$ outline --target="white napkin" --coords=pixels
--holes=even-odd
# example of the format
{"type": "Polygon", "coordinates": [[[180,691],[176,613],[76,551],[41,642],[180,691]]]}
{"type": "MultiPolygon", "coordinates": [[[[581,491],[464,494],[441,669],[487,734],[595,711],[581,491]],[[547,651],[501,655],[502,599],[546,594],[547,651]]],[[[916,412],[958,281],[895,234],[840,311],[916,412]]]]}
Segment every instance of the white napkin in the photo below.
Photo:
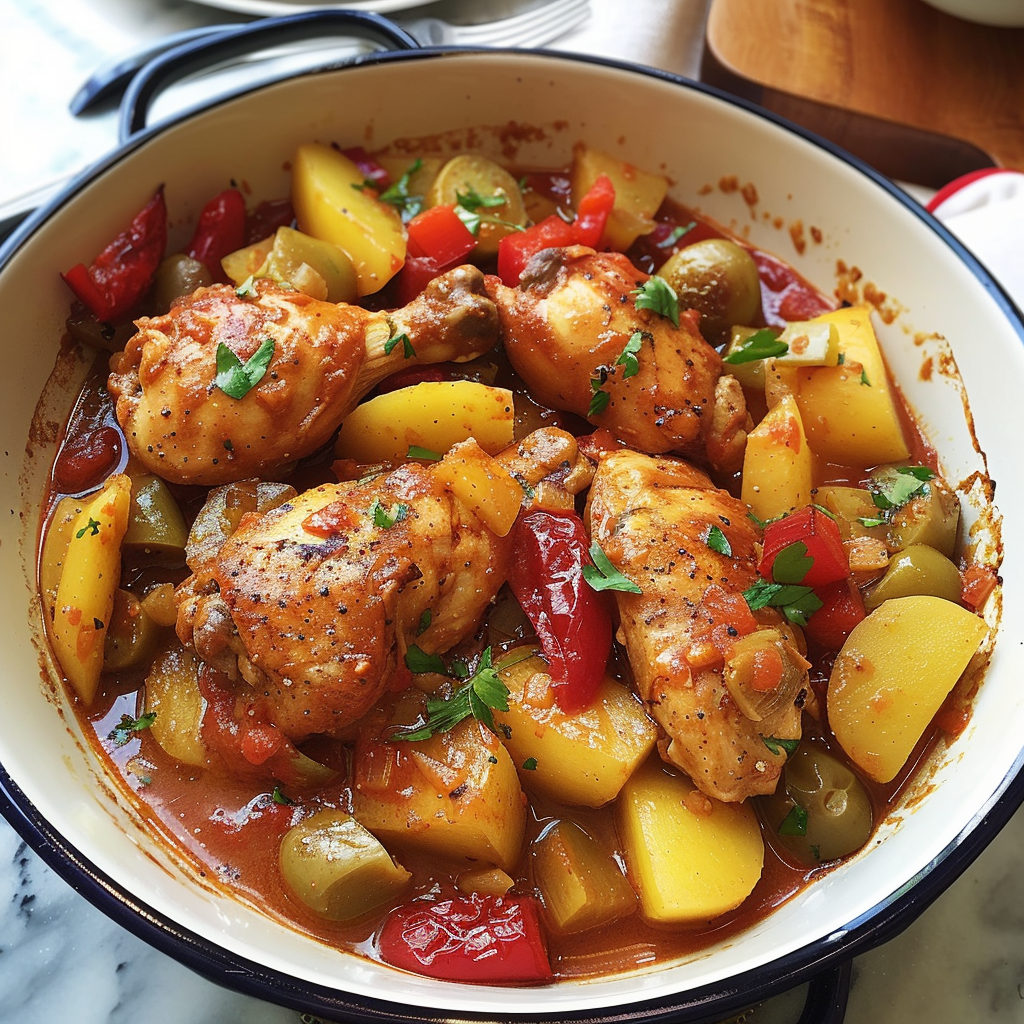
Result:
{"type": "Polygon", "coordinates": [[[1021,248],[1021,239],[1024,235],[1024,173],[1006,169],[994,168],[973,173],[957,179],[939,191],[927,204],[927,208],[972,251],[1006,290],[1020,308],[1024,309],[1024,255],[1021,248]]]}

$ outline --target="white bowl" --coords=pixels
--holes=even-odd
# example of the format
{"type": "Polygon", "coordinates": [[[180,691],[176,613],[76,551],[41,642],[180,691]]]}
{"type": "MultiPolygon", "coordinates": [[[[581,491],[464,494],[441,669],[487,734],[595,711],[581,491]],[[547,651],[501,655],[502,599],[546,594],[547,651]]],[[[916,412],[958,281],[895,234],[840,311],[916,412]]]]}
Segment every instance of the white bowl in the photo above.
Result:
{"type": "Polygon", "coordinates": [[[929,5],[948,14],[976,23],[993,26],[1012,27],[1024,26],[1024,0],[923,0],[929,5]]]}
{"type": "Polygon", "coordinates": [[[1024,648],[1007,630],[1023,620],[1024,493],[1017,439],[1024,435],[1024,323],[982,267],[909,197],[833,147],[746,105],[677,78],[615,64],[536,54],[447,52],[387,57],[278,83],[150,131],[88,174],[10,241],[0,261],[0,302],[8,353],[0,386],[4,519],[0,543],[4,645],[4,713],[0,718],[3,811],[46,859],[113,917],[189,965],[224,983],[308,1011],[354,1019],[464,1017],[495,1019],[659,1017],[664,1007],[674,1020],[733,1011],[882,939],[912,918],[964,869],[1024,797],[1020,775],[1024,729],[1024,648]],[[832,289],[840,260],[886,294],[893,320],[878,325],[891,368],[939,451],[946,476],[962,483],[967,519],[981,545],[1003,545],[1002,629],[969,726],[902,795],[867,850],[825,876],[747,931],[672,963],[619,976],[521,989],[439,983],[339,953],[273,920],[203,879],[154,832],[141,806],[110,782],[75,718],[41,635],[35,578],[38,511],[59,430],[80,377],[51,375],[69,300],[57,271],[90,258],[163,182],[178,234],[184,237],[202,202],[231,178],[247,182],[256,198],[287,194],[287,162],[297,144],[313,139],[377,147],[401,137],[438,134],[455,146],[470,133],[477,148],[502,154],[522,166],[567,165],[573,143],[581,139],[672,177],[672,194],[788,260],[817,285],[832,289]],[[999,516],[979,500],[989,474],[999,481],[999,516]],[[970,420],[957,379],[937,371],[954,359],[973,402],[970,420]],[[540,132],[489,131],[486,126],[533,125],[540,132]],[[921,367],[930,356],[936,371],[926,380],[921,367]]]}

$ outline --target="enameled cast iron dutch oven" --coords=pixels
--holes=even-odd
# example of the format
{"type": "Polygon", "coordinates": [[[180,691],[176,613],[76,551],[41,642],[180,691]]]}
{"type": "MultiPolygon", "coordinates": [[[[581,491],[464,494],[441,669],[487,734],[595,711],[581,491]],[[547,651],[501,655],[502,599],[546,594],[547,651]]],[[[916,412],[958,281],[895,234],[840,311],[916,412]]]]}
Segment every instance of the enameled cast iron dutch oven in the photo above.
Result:
{"type": "Polygon", "coordinates": [[[0,724],[0,811],[65,879],[125,927],[213,980],[301,1010],[348,1020],[713,1020],[831,969],[815,1013],[840,1013],[843,962],[907,925],[979,854],[1024,798],[1024,648],[1014,634],[1023,618],[1024,487],[1017,450],[1024,429],[1024,324],[1012,303],[977,261],[900,189],[829,144],[755,108],[678,77],[620,63],[534,52],[410,50],[411,39],[376,16],[333,12],[274,20],[167,54],[135,80],[122,110],[128,136],[119,150],[83,175],[10,237],[0,256],[0,317],[5,365],[0,380],[4,520],[0,548],[4,664],[0,724]],[[90,259],[162,183],[182,241],[204,201],[231,179],[247,182],[255,199],[288,194],[287,163],[298,144],[311,140],[379,148],[397,139],[446,134],[453,147],[472,133],[474,147],[525,167],[564,167],[579,140],[671,177],[672,195],[783,257],[828,292],[842,263],[885,294],[892,321],[877,323],[890,367],[940,453],[946,478],[959,482],[970,542],[1002,563],[1003,584],[989,618],[999,626],[991,664],[964,734],[948,746],[941,745],[866,848],[747,931],[669,965],[605,978],[515,990],[447,983],[412,976],[324,947],[205,882],[149,829],[139,809],[111,784],[76,722],[43,640],[36,590],[38,504],[78,379],[51,375],[70,299],[57,271],[90,259]],[[146,106],[167,81],[215,56],[329,31],[375,36],[396,49],[265,86],[145,129],[146,106]],[[998,480],[998,511],[983,500],[988,480],[998,480]],[[507,125],[526,126],[509,154],[507,125]],[[809,244],[794,248],[800,225],[809,244]]]}

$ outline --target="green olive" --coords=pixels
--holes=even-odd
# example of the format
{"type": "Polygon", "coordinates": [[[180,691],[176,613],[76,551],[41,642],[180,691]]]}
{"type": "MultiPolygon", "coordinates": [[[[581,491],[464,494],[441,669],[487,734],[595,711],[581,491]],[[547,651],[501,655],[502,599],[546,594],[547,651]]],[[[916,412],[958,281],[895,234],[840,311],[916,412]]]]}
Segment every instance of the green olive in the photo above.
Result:
{"type": "Polygon", "coordinates": [[[161,555],[178,562],[183,561],[188,529],[179,507],[168,486],[161,478],[151,474],[132,475],[132,494],[128,527],[123,542],[125,546],[150,555],[161,555]]]}
{"type": "Polygon", "coordinates": [[[880,519],[880,513],[867,489],[840,485],[828,485],[819,489],[817,495],[818,503],[832,513],[844,540],[854,537],[869,537],[884,539],[886,532],[885,524],[873,526],[865,525],[865,520],[870,523],[880,519]]]}
{"type": "Polygon", "coordinates": [[[656,272],[676,290],[681,309],[694,308],[701,314],[701,331],[713,344],[723,339],[733,325],[754,325],[760,317],[760,285],[757,266],[750,254],[736,243],[726,239],[707,239],[679,250],[656,272]]]}
{"type": "Polygon", "coordinates": [[[865,787],[853,772],[818,744],[805,738],[789,758],[775,793],[760,800],[761,813],[777,840],[804,863],[813,865],[845,856],[861,848],[870,838],[873,826],[871,804],[865,787]]]}
{"type": "Polygon", "coordinates": [[[940,477],[934,477],[924,485],[923,493],[914,497],[893,514],[888,533],[888,543],[892,550],[904,549],[912,545],[929,545],[950,559],[955,551],[960,509],[958,497],[950,486],[940,477]]]}
{"type": "Polygon", "coordinates": [[[868,610],[874,609],[889,599],[909,596],[928,595],[942,598],[954,602],[959,602],[962,590],[962,579],[956,566],[947,558],[935,549],[923,544],[915,544],[907,547],[891,558],[885,574],[879,582],[864,595],[865,605],[868,610]]]}
{"type": "Polygon", "coordinates": [[[115,672],[140,667],[149,662],[157,648],[166,636],[165,630],[149,615],[135,595],[119,588],[115,593],[114,606],[105,636],[103,666],[105,671],[115,672]]]}
{"type": "Polygon", "coordinates": [[[160,263],[155,276],[152,294],[152,309],[162,313],[168,311],[177,299],[183,296],[191,295],[197,288],[210,285],[213,281],[211,274],[205,265],[199,261],[180,252],[167,257],[160,263]]]}
{"type": "Polygon", "coordinates": [[[524,226],[527,221],[526,209],[518,182],[507,170],[488,158],[471,154],[462,154],[447,161],[436,176],[427,196],[427,206],[458,204],[482,218],[477,233],[478,241],[476,251],[482,255],[495,255],[501,238],[524,226]],[[495,205],[480,205],[477,200],[487,203],[495,205]]]}
{"type": "Polygon", "coordinates": [[[280,849],[280,866],[282,875],[290,890],[316,913],[331,920],[346,921],[356,918],[385,902],[404,888],[410,877],[409,872],[394,862],[381,843],[350,815],[336,810],[328,809],[317,813],[290,829],[284,836],[280,849]]]}

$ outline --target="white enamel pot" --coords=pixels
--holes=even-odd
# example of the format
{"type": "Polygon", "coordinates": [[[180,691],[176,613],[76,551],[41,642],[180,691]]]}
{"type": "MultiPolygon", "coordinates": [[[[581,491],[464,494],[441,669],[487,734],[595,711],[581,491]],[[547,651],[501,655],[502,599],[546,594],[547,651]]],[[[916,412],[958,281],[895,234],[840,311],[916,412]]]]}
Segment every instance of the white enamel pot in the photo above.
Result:
{"type": "MultiPolygon", "coordinates": [[[[5,356],[0,392],[3,509],[0,561],[4,658],[0,723],[0,809],[38,852],[68,881],[124,926],[214,980],[327,1018],[355,1020],[715,1020],[842,963],[906,925],[958,876],[1006,821],[1024,797],[1024,649],[1015,633],[1024,618],[1024,490],[1017,446],[1024,433],[1024,328],[1018,311],[977,261],[902,191],[831,145],[751,106],[679,78],[632,66],[543,53],[431,50],[384,54],[274,83],[138,132],[21,227],[0,251],[0,310],[5,356]],[[673,963],[599,979],[512,990],[439,982],[399,972],[323,946],[204,881],[147,826],[144,810],[106,779],[99,759],[83,736],[42,639],[34,579],[39,506],[59,433],[79,378],[70,373],[51,379],[70,297],[57,272],[91,258],[163,182],[175,232],[184,240],[202,203],[232,178],[246,183],[255,199],[288,194],[287,164],[297,144],[313,139],[371,148],[419,136],[434,136],[453,147],[465,141],[524,167],[564,166],[580,139],[672,178],[672,194],[794,264],[808,278],[831,292],[840,261],[886,296],[878,328],[891,368],[940,454],[945,476],[962,484],[973,538],[1004,552],[996,647],[967,728],[954,743],[942,744],[860,854],[824,876],[749,930],[673,963]],[[980,512],[979,496],[987,479],[998,479],[998,513],[980,512]],[[966,416],[962,388],[947,371],[955,361],[970,397],[972,418],[966,416]]],[[[169,70],[197,60],[190,50],[172,55],[134,86],[125,119],[134,129],[169,70]]],[[[301,22],[300,17],[274,22],[275,33],[301,22]]]]}

